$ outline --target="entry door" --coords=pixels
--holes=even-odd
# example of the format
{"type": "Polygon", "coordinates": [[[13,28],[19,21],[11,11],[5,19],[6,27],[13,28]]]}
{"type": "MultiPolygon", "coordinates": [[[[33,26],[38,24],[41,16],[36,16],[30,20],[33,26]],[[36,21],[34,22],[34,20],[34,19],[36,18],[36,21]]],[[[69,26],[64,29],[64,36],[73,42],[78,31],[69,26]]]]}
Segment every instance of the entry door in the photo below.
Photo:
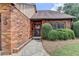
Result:
{"type": "Polygon", "coordinates": [[[41,24],[34,24],[34,36],[40,36],[41,34],[41,24]]]}

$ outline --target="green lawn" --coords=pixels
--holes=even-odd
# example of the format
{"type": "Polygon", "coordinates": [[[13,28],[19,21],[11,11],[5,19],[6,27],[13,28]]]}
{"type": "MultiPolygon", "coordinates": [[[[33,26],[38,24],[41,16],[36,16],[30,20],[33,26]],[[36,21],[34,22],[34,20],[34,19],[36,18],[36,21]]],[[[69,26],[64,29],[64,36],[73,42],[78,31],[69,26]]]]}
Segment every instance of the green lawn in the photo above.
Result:
{"type": "Polygon", "coordinates": [[[50,54],[53,56],[79,56],[79,44],[74,44],[72,45],[67,45],[60,49],[58,49],[54,52],[50,54]]]}

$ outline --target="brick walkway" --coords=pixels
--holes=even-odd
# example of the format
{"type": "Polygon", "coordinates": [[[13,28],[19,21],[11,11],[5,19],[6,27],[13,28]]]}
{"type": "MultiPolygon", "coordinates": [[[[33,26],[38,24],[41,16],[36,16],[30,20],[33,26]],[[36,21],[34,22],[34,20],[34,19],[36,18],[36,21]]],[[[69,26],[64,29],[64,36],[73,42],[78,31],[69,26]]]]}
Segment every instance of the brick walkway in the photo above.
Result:
{"type": "Polygon", "coordinates": [[[16,54],[13,55],[27,56],[49,56],[46,52],[42,46],[42,44],[40,40],[33,40],[27,44],[21,51],[16,54]]]}

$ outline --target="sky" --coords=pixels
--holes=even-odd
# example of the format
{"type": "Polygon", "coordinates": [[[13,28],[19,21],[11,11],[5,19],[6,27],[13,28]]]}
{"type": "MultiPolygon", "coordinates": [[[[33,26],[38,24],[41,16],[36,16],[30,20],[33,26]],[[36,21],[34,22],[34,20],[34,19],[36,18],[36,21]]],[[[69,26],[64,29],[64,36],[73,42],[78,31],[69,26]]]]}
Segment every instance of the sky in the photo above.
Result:
{"type": "Polygon", "coordinates": [[[37,10],[55,10],[56,11],[59,6],[63,6],[63,4],[59,3],[36,3],[36,6],[37,10]]]}

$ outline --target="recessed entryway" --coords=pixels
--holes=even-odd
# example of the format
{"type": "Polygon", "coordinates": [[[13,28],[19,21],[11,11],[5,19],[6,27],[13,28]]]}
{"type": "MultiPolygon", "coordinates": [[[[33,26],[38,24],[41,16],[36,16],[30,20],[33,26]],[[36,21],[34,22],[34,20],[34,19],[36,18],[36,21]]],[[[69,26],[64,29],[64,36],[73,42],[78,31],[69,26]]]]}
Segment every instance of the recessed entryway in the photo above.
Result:
{"type": "Polygon", "coordinates": [[[37,21],[39,22],[35,21],[33,24],[33,36],[36,37],[40,37],[41,35],[41,21],[37,21]]]}

